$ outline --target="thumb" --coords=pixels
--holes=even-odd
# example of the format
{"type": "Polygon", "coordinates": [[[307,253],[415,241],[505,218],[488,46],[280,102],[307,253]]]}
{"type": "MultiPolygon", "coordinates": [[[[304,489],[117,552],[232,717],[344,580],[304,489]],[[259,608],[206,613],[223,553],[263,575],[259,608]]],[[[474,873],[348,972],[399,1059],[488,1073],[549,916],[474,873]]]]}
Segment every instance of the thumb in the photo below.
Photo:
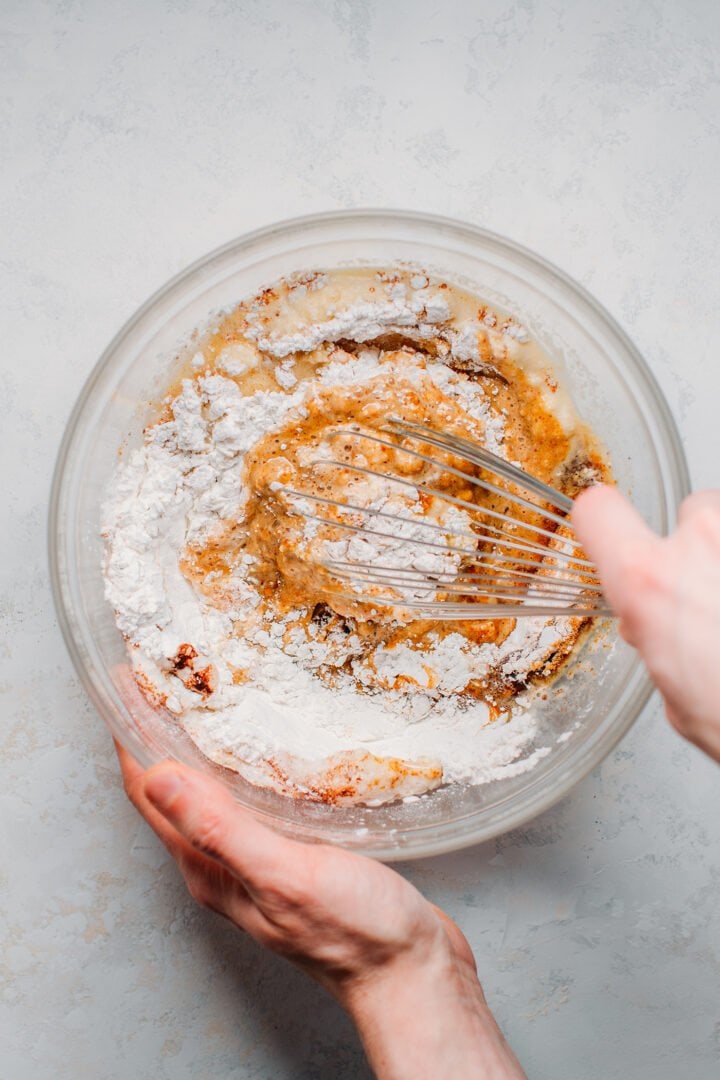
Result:
{"type": "Polygon", "coordinates": [[[263,888],[283,871],[289,857],[297,850],[297,844],[261,824],[251,812],[239,806],[231,794],[218,781],[176,763],[164,762],[150,769],[143,777],[144,794],[149,801],[193,848],[224,866],[250,890],[263,888]]]}
{"type": "Polygon", "coordinates": [[[641,564],[645,553],[649,555],[660,541],[625,497],[614,486],[598,485],[585,490],[577,499],[572,514],[572,523],[577,536],[586,552],[597,568],[606,596],[617,614],[622,615],[627,601],[632,568],[641,564]]]}

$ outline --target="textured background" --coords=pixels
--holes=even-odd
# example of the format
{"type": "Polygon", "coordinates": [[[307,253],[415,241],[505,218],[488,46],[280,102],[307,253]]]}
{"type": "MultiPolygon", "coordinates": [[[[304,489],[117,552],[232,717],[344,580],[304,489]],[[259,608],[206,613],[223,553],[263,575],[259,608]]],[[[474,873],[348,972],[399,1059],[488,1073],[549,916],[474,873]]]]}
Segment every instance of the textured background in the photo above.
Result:
{"type": "MultiPolygon", "coordinates": [[[[0,400],[3,523],[0,545],[1,806],[0,1077],[4,1080],[365,1077],[368,1072],[349,1024],[322,991],[190,902],[160,846],[121,797],[108,737],[79,687],[58,634],[49,594],[44,527],[51,467],[70,407],[103,346],[144,297],[191,260],[238,233],[289,215],[336,207],[387,205],[442,212],[488,226],[539,251],[588,286],[628,330],[652,365],[681,426],[696,486],[718,483],[718,360],[714,334],[719,311],[720,7],[715,0],[604,1],[344,0],[174,0],[3,0],[0,10],[0,302],[3,328],[0,400]]],[[[717,1077],[720,1053],[719,772],[667,729],[655,702],[615,754],[550,813],[491,845],[403,867],[403,872],[458,920],[476,951],[489,999],[531,1077],[553,1079],[717,1077]]]]}

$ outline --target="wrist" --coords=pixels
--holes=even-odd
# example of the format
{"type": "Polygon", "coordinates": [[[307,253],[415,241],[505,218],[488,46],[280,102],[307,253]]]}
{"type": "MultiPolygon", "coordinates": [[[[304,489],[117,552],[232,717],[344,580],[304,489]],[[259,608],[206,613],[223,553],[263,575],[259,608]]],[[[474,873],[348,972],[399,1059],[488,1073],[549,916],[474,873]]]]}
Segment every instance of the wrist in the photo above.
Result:
{"type": "Polygon", "coordinates": [[[480,983],[473,968],[455,955],[449,945],[438,944],[419,955],[407,953],[350,986],[343,1002],[357,1026],[371,1064],[380,1080],[417,1079],[426,1076],[450,1075],[458,1079],[481,1076],[494,1080],[520,1080],[524,1075],[488,1008],[480,983]]]}

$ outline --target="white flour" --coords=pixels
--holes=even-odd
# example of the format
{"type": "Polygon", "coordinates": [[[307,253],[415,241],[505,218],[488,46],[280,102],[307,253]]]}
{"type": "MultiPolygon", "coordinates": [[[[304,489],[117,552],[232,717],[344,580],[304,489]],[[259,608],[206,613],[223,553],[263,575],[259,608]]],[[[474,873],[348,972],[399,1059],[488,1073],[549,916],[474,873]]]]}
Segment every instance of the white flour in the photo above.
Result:
{"type": "MultiPolygon", "coordinates": [[[[382,364],[379,349],[369,348],[354,355],[337,351],[310,382],[298,381],[290,359],[276,369],[279,390],[243,394],[232,377],[252,369],[259,357],[252,345],[241,343],[225,348],[216,365],[224,374],[208,374],[186,381],[172,404],[173,418],[147,430],[144,443],[120,468],[104,514],[106,594],[129,646],[136,674],[159,702],[176,715],[203,752],[256,782],[294,793],[322,790],[333,770],[362,777],[350,799],[370,802],[417,795],[443,781],[487,782],[528,769],[548,750],[536,745],[537,728],[531,711],[519,709],[510,722],[491,723],[486,705],[457,696],[469,682],[495,667],[520,676],[547,657],[572,628],[571,620],[522,619],[502,645],[472,643],[460,633],[438,638],[421,652],[405,644],[377,648],[371,662],[359,658],[357,637],[337,630],[325,635],[313,624],[301,634],[292,613],[271,623],[253,616],[259,597],[246,579],[248,561],[239,563],[228,584],[231,603],[224,608],[214,606],[189,583],[178,562],[187,544],[205,540],[224,520],[243,518],[243,462],[246,454],[267,431],[277,428],[321,387],[355,387],[394,374],[421,388],[426,379],[485,426],[487,448],[502,455],[504,426],[479,385],[441,362],[382,364]],[[416,765],[397,780],[387,762],[392,759],[416,765]],[[334,687],[321,680],[315,672],[330,667],[336,672],[334,687]],[[181,666],[176,659],[188,645],[193,655],[181,666]],[[207,693],[196,690],[201,673],[207,693]]],[[[403,283],[390,282],[385,299],[356,305],[276,338],[253,331],[257,348],[280,359],[314,349],[324,343],[346,340],[365,342],[396,330],[422,341],[438,333],[463,359],[473,351],[469,327],[449,325],[449,305],[416,274],[410,300],[403,283]]],[[[335,559],[358,558],[378,567],[398,563],[422,569],[452,569],[459,560],[449,552],[424,552],[409,541],[426,536],[416,493],[403,500],[382,490],[368,506],[389,513],[401,506],[410,521],[398,530],[407,547],[349,536],[324,554],[335,559]]],[[[463,512],[451,508],[443,523],[455,543],[468,524],[463,512]]],[[[311,283],[307,291],[316,297],[324,286],[311,283]]],[[[197,353],[192,367],[201,370],[202,353],[197,353]]]]}

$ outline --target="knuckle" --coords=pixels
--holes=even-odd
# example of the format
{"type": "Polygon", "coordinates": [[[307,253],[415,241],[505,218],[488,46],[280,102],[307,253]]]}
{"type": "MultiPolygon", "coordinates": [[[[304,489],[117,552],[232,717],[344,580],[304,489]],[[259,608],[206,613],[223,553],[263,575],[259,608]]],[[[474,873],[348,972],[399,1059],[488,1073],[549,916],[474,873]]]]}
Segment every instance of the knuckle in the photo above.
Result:
{"type": "Polygon", "coordinates": [[[262,886],[263,906],[274,913],[286,916],[299,915],[303,917],[313,906],[318,890],[313,884],[313,872],[310,864],[297,866],[290,872],[279,866],[276,871],[266,876],[262,886]]]}
{"type": "Polygon", "coordinates": [[[270,882],[263,887],[263,901],[275,911],[291,911],[305,906],[309,900],[309,893],[297,879],[289,878],[283,881],[276,881],[270,882]]]}
{"type": "Polygon", "coordinates": [[[720,543],[720,502],[716,503],[707,501],[698,505],[693,514],[692,520],[694,528],[698,529],[702,537],[714,543],[720,543]]]}
{"type": "Polygon", "coordinates": [[[225,826],[223,820],[217,815],[211,812],[206,812],[194,830],[192,841],[194,847],[202,853],[211,857],[222,855],[225,844],[225,826]]]}
{"type": "Polygon", "coordinates": [[[700,513],[708,510],[720,514],[720,490],[712,490],[708,489],[695,492],[686,497],[681,503],[679,511],[679,516],[687,518],[694,517],[700,513]]]}
{"type": "Polygon", "coordinates": [[[312,891],[305,877],[299,877],[295,876],[290,881],[287,893],[288,898],[291,905],[296,908],[305,908],[311,902],[312,896],[312,891]]]}
{"type": "Polygon", "coordinates": [[[659,561],[652,552],[642,549],[633,549],[626,553],[623,562],[623,584],[626,603],[629,612],[633,612],[637,601],[644,602],[648,595],[665,591],[665,578],[659,561]]]}

